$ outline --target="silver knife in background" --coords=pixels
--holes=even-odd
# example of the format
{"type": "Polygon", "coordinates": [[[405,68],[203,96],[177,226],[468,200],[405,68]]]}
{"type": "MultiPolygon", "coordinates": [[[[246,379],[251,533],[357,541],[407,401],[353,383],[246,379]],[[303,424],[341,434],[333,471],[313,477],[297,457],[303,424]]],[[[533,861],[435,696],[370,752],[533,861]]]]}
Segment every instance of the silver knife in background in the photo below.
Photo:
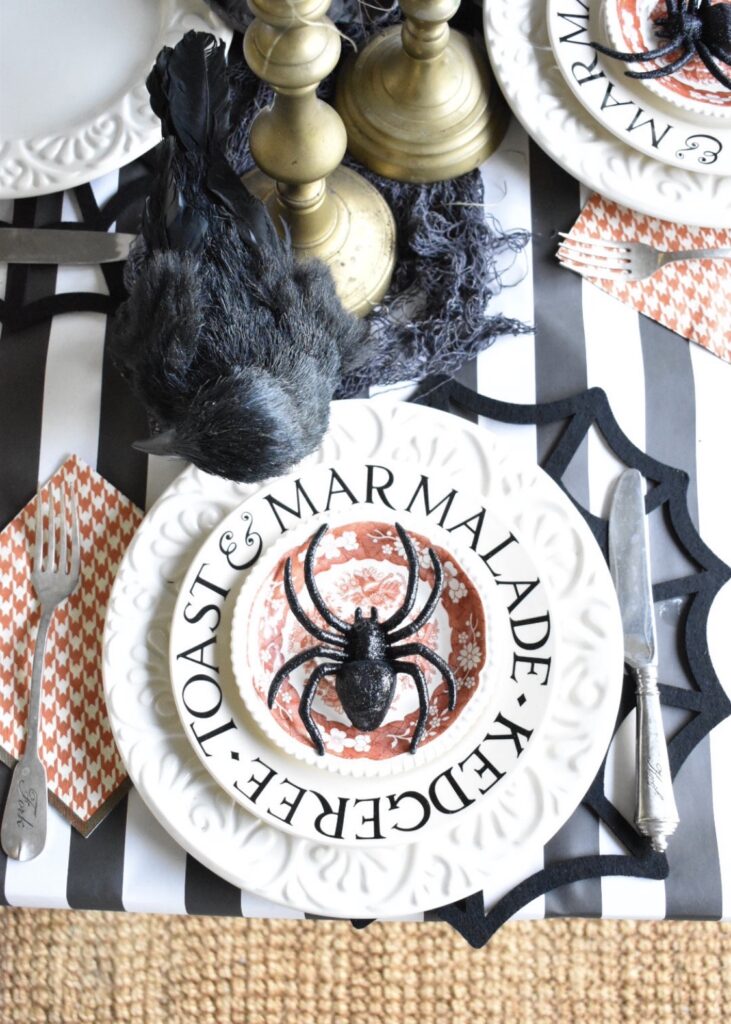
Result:
{"type": "Polygon", "coordinates": [[[36,228],[0,227],[0,263],[33,264],[84,265],[121,261],[126,259],[131,245],[136,236],[132,234],[111,233],[92,231],[36,228]]]}
{"type": "Polygon", "coordinates": [[[641,474],[631,468],[621,475],[613,497],[609,519],[609,556],[610,570],[618,596],[624,633],[625,661],[634,674],[637,684],[637,746],[636,769],[637,796],[635,824],[639,833],[650,838],[653,849],[661,853],[666,849],[668,837],[676,830],[679,820],[673,789],[659,698],[655,620],[652,590],[648,533],[641,474]]]}

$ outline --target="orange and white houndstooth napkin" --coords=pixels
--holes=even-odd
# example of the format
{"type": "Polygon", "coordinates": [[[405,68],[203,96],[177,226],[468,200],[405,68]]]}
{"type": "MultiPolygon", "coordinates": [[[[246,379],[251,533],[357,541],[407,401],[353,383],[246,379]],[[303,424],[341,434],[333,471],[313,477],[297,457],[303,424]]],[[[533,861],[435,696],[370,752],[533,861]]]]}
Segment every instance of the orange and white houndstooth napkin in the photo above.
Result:
{"type": "MultiPolygon", "coordinates": [[[[649,278],[631,283],[591,279],[599,288],[684,337],[698,343],[726,361],[731,362],[731,260],[712,260],[672,263],[649,278]]],[[[645,216],[594,194],[588,201],[568,237],[587,236],[599,239],[642,241],[666,250],[731,246],[731,230],[689,227],[645,216]]]]}
{"type": "MultiPolygon", "coordinates": [[[[88,835],[112,808],[128,787],[127,775],[113,741],[102,688],[102,640],[106,608],[117,567],[143,515],[125,496],[75,456],[71,456],[41,490],[46,507],[51,483],[59,500],[62,483],[77,502],[81,547],[81,576],[78,590],[55,611],[48,634],[43,677],[40,754],[47,770],[49,799],[83,835],[88,835]]],[[[12,766],[25,748],[25,727],[34,645],[41,611],[30,577],[35,533],[36,496],[0,534],[0,759],[12,766]]]]}

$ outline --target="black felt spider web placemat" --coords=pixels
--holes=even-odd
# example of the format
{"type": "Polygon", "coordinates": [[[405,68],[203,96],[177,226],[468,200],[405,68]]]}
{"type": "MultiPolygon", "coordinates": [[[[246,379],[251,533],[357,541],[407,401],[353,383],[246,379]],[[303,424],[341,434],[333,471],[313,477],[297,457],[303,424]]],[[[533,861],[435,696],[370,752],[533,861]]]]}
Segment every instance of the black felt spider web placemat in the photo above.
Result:
{"type": "MultiPolygon", "coordinates": [[[[563,476],[590,429],[594,426],[616,457],[627,466],[638,469],[648,481],[646,515],[660,508],[676,545],[694,568],[687,575],[653,585],[655,603],[681,597],[687,601],[679,626],[686,673],[691,689],[660,684],[661,703],[691,713],[690,719],[673,736],[669,743],[670,766],[674,778],[696,745],[731,712],[731,703],[721,686],[710,661],[706,637],[709,610],[718,591],[731,577],[731,569],[704,544],[688,512],[688,474],[654,459],[632,444],[616,423],[605,392],[597,387],[560,401],[536,405],[517,405],[482,396],[454,381],[425,382],[414,400],[434,408],[513,424],[558,425],[561,431],[541,467],[560,485],[586,521],[606,558],[607,554],[607,522],[582,507],[564,486],[563,476]]],[[[476,949],[486,944],[499,927],[530,901],[555,889],[574,882],[614,875],[662,879],[668,876],[667,856],[652,851],[649,841],[639,836],[604,792],[605,761],[581,803],[612,832],[627,852],[620,854],[582,856],[555,863],[523,880],[485,913],[482,892],[434,911],[429,916],[450,923],[476,949]]],[[[615,730],[635,706],[634,681],[626,674],[615,730]]],[[[371,922],[352,921],[357,928],[371,922]]]]}

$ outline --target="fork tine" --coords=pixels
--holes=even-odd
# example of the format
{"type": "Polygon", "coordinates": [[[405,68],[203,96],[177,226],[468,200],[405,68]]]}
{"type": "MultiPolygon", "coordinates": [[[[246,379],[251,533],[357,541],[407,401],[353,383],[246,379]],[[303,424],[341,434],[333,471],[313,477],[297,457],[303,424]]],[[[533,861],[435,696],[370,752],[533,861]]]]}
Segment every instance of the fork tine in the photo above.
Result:
{"type": "Polygon", "coordinates": [[[586,236],[576,235],[571,235],[570,233],[558,232],[559,236],[568,241],[591,249],[601,248],[618,249],[628,251],[629,247],[627,242],[608,239],[597,239],[586,236]]]}
{"type": "Polygon", "coordinates": [[[629,264],[631,261],[631,254],[618,250],[614,250],[602,252],[574,246],[571,240],[565,240],[559,247],[559,252],[563,250],[570,252],[578,259],[585,260],[594,260],[611,261],[616,263],[629,264]]]}
{"type": "Polygon", "coordinates": [[[70,561],[68,546],[67,502],[67,491],[65,482],[62,482],[61,491],[61,506],[60,510],[61,528],[60,544],[59,563],[59,572],[63,574],[67,574],[67,566],[70,561]]]}
{"type": "Polygon", "coordinates": [[[70,565],[69,573],[74,579],[78,578],[80,567],[80,542],[78,518],[77,506],[75,498],[72,495],[70,499],[71,521],[71,542],[70,565]]]}
{"type": "Polygon", "coordinates": [[[562,265],[584,277],[600,280],[614,280],[629,281],[633,279],[628,271],[605,270],[583,264],[577,264],[565,259],[560,260],[562,265]]]}
{"type": "Polygon", "coordinates": [[[45,566],[46,571],[54,571],[55,567],[56,531],[57,518],[55,508],[55,492],[52,484],[49,489],[49,511],[48,516],[49,520],[48,529],[48,554],[45,566]]]}
{"type": "Polygon", "coordinates": [[[612,271],[629,273],[631,268],[629,264],[615,261],[606,261],[598,262],[594,259],[578,255],[569,250],[564,250],[563,248],[558,251],[558,259],[562,262],[571,262],[584,267],[604,271],[612,271]]]}
{"type": "Polygon", "coordinates": [[[33,572],[40,572],[42,569],[42,563],[44,542],[43,531],[43,504],[40,490],[37,495],[36,514],[36,521],[34,547],[33,572]]]}

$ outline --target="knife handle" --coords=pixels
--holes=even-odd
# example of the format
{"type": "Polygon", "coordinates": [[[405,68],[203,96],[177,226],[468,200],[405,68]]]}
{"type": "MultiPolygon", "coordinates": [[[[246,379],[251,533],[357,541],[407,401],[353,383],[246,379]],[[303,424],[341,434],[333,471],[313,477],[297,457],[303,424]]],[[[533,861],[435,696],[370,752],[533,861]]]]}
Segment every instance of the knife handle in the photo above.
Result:
{"type": "Polygon", "coordinates": [[[664,852],[667,847],[667,839],[677,828],[679,818],[674,795],[658,689],[658,674],[655,665],[635,670],[637,709],[637,758],[636,762],[637,796],[635,824],[639,833],[650,838],[652,847],[656,852],[664,852]]]}

